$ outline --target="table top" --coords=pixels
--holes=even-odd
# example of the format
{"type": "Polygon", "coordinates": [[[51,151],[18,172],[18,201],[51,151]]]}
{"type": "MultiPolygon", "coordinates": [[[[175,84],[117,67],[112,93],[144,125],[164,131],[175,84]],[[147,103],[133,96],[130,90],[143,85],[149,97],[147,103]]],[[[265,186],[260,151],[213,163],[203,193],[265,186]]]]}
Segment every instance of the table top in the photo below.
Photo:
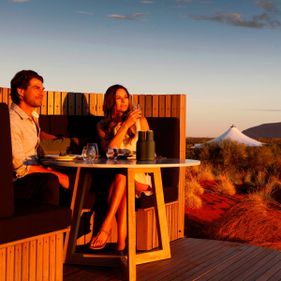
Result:
{"type": "Polygon", "coordinates": [[[139,168],[143,167],[148,168],[160,167],[164,168],[175,167],[182,167],[195,166],[200,165],[200,161],[191,159],[182,159],[184,160],[169,158],[160,158],[162,159],[157,159],[153,161],[146,161],[126,160],[120,159],[116,160],[104,159],[99,159],[92,161],[94,162],[89,162],[81,160],[65,161],[59,161],[48,159],[42,159],[41,162],[45,165],[51,166],[70,167],[94,168],[139,168]]]}

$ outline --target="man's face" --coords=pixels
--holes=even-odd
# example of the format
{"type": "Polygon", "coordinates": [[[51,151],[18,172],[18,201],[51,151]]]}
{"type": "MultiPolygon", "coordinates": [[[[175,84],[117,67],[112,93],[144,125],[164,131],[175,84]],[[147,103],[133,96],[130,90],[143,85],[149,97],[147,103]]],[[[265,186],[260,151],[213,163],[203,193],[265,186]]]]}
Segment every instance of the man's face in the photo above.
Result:
{"type": "Polygon", "coordinates": [[[41,106],[42,104],[43,99],[44,95],[44,90],[43,83],[39,80],[35,78],[32,78],[29,82],[29,87],[28,85],[27,89],[18,89],[18,93],[19,93],[21,97],[21,101],[20,102],[30,107],[36,108],[41,106]]]}

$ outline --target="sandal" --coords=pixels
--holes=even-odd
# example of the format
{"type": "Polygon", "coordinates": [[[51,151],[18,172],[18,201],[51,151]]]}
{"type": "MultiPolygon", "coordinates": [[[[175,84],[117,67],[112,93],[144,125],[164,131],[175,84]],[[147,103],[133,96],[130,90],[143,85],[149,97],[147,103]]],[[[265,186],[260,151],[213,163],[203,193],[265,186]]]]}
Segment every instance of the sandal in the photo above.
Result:
{"type": "Polygon", "coordinates": [[[106,245],[111,233],[105,230],[100,230],[97,234],[97,235],[92,238],[91,241],[89,245],[89,249],[94,250],[99,250],[103,249],[106,245]],[[99,241],[100,234],[101,236],[103,232],[106,236],[107,236],[104,242],[102,243],[97,244],[99,245],[94,246],[95,243],[99,241]]]}

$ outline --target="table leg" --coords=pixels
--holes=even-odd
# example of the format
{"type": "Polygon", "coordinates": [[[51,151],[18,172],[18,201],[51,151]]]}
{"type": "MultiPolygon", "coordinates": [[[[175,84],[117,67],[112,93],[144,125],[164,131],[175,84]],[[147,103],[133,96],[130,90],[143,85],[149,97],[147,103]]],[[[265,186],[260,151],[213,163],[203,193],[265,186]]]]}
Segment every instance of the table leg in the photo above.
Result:
{"type": "Polygon", "coordinates": [[[144,171],[147,173],[152,173],[154,182],[156,203],[155,210],[156,208],[156,215],[159,227],[159,241],[162,249],[157,250],[153,250],[144,253],[140,253],[136,255],[136,264],[140,264],[160,260],[167,259],[171,257],[168,229],[167,222],[166,209],[164,200],[163,189],[161,174],[161,168],[146,168],[144,171]]]}
{"type": "Polygon", "coordinates": [[[160,168],[129,169],[129,167],[127,177],[127,184],[128,188],[127,193],[127,200],[128,208],[127,206],[128,228],[128,281],[136,280],[136,264],[140,264],[160,260],[167,259],[171,257],[169,238],[168,231],[166,211],[163,192],[163,188],[160,168]],[[159,241],[162,248],[143,253],[136,253],[136,223],[135,200],[135,180],[134,180],[136,172],[153,173],[153,178],[155,190],[156,206],[155,205],[157,219],[159,226],[159,241]]]}
{"type": "Polygon", "coordinates": [[[128,169],[127,174],[127,213],[128,237],[128,280],[132,281],[136,280],[136,222],[135,201],[135,173],[134,169],[128,169]]]}
{"type": "Polygon", "coordinates": [[[76,241],[78,233],[80,222],[81,212],[83,205],[85,193],[91,182],[91,175],[85,169],[81,171],[79,166],[77,169],[75,181],[72,198],[71,205],[72,214],[72,218],[70,230],[66,235],[64,248],[65,262],[71,262],[71,257],[75,251],[76,241]],[[81,176],[82,173],[82,178],[81,176]]]}

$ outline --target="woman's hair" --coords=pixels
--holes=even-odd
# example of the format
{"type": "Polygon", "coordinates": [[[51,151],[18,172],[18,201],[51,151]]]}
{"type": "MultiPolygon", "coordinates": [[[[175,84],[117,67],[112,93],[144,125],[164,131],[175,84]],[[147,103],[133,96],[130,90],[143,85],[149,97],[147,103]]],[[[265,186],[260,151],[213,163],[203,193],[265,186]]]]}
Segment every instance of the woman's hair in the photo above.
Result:
{"type": "Polygon", "coordinates": [[[29,85],[30,80],[34,78],[38,79],[39,80],[43,83],[44,82],[43,77],[34,71],[30,70],[22,70],[15,74],[15,75],[11,81],[10,83],[11,87],[11,98],[14,103],[18,105],[20,102],[20,98],[18,93],[17,90],[19,88],[26,90],[29,85]]]}
{"type": "MultiPolygon", "coordinates": [[[[103,129],[106,134],[106,138],[111,139],[114,135],[114,128],[118,123],[119,122],[124,122],[132,109],[130,97],[130,95],[128,91],[124,86],[117,84],[114,85],[108,88],[104,96],[103,109],[104,114],[105,118],[103,122],[103,129]],[[117,114],[116,109],[116,94],[119,89],[123,89],[127,94],[129,99],[129,105],[127,110],[122,116],[120,120],[120,118],[117,114]]],[[[136,133],[136,129],[133,125],[128,131],[130,138],[134,137],[136,133]]]]}

